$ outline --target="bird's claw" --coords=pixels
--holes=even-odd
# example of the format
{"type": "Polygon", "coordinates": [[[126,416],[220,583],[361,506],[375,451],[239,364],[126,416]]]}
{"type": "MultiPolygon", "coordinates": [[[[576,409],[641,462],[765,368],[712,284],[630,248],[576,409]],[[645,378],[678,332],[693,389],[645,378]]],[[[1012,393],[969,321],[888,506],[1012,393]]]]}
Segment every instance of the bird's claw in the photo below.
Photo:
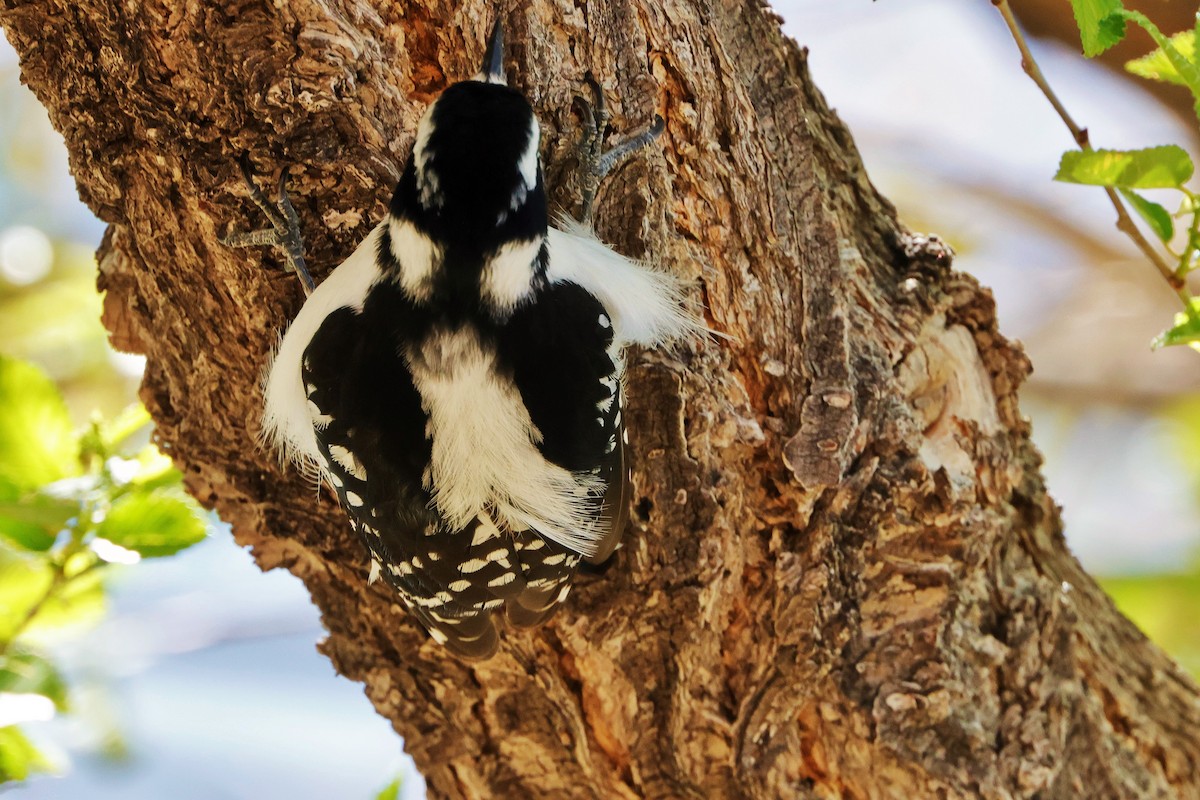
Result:
{"type": "Polygon", "coordinates": [[[233,233],[221,239],[221,243],[230,247],[271,246],[282,250],[290,268],[297,274],[307,295],[311,294],[315,286],[306,266],[303,253],[304,248],[297,214],[285,190],[289,172],[286,166],[281,172],[277,189],[278,202],[272,204],[263,194],[255,180],[248,156],[244,153],[239,160],[239,166],[251,199],[267,218],[270,223],[270,228],[247,232],[233,233]]]}
{"type": "Polygon", "coordinates": [[[656,114],[654,121],[649,128],[636,135],[619,142],[605,151],[603,146],[604,138],[610,116],[601,86],[589,72],[584,80],[592,99],[579,95],[574,96],[574,105],[579,109],[582,122],[582,129],[578,147],[578,156],[582,197],[581,222],[590,223],[596,191],[600,183],[611,171],[637,152],[652,142],[663,132],[665,125],[663,118],[656,114]]]}

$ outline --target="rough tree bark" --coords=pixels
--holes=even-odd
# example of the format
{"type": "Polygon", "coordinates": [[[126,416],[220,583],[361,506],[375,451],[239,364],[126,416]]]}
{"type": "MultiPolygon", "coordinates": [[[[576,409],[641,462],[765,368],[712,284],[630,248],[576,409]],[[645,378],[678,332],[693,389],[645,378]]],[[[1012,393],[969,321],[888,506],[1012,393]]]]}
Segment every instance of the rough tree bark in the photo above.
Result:
{"type": "Polygon", "coordinates": [[[252,217],[233,160],[244,148],[268,180],[287,164],[318,279],[378,220],[422,107],[448,82],[473,72],[494,10],[485,2],[325,0],[113,3],[96,0],[0,0],[0,23],[21,55],[22,73],[66,138],[82,197],[110,226],[99,253],[107,322],[118,345],[149,356],[142,396],[194,494],[221,513],[264,569],[284,566],[305,580],[330,632],[322,650],[402,733],[435,798],[1200,797],[1200,704],[1196,685],[1120,615],[1066,549],[1015,394],[1030,368],[1020,349],[997,333],[990,294],[951,266],[938,242],[908,234],[868,181],[849,135],[809,80],[804,51],[780,34],[778,20],[755,0],[542,0],[505,6],[511,74],[542,114],[549,181],[560,205],[573,205],[561,144],[574,133],[569,99],[589,68],[619,90],[619,123],[632,127],[661,112],[668,122],[660,153],[624,169],[600,194],[599,230],[626,253],[649,256],[693,282],[711,326],[736,338],[635,355],[629,381],[636,486],[635,521],[614,567],[584,584],[550,626],[528,635],[509,631],[497,658],[468,667],[419,634],[385,585],[367,586],[367,561],[336,507],[257,447],[260,372],[277,332],[303,299],[272,255],[222,249],[217,236],[252,217]]]}

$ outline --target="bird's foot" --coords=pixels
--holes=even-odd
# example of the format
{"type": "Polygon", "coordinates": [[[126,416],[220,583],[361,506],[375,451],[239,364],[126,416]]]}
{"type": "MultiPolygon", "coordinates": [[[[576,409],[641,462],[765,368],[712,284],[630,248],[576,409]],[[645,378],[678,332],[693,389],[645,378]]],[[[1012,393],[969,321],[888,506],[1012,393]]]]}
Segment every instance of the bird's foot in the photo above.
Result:
{"type": "Polygon", "coordinates": [[[581,222],[590,224],[595,196],[599,184],[611,171],[637,152],[652,142],[664,131],[665,123],[661,116],[656,115],[654,121],[649,128],[612,146],[606,150],[603,146],[606,129],[610,118],[602,88],[590,73],[584,79],[592,98],[575,96],[575,104],[580,110],[582,121],[582,133],[578,146],[578,156],[582,194],[581,222]]]}
{"type": "Polygon", "coordinates": [[[306,267],[303,252],[303,246],[298,217],[286,191],[288,168],[283,168],[278,185],[278,201],[274,205],[265,197],[255,181],[248,157],[244,153],[238,164],[252,200],[260,208],[271,224],[270,228],[240,233],[233,233],[221,239],[222,244],[231,247],[272,246],[282,250],[290,269],[296,273],[302,284],[306,295],[312,294],[314,283],[306,267]]]}

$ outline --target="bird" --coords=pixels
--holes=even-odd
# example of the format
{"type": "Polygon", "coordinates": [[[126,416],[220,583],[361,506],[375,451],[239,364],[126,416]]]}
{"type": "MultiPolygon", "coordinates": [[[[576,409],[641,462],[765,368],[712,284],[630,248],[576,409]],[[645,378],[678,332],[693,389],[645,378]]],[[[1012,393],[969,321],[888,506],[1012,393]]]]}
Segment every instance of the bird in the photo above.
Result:
{"type": "Polygon", "coordinates": [[[539,151],[541,127],[530,101],[505,79],[503,25],[495,22],[479,73],[447,86],[425,110],[384,218],[318,286],[308,274],[297,214],[286,193],[287,169],[282,170],[275,204],[258,189],[248,157],[242,159],[242,178],[272,227],[223,238],[227,246],[279,246],[303,285],[307,298],[275,349],[265,373],[262,432],[270,447],[333,490],[368,553],[370,582],[384,578],[432,639],[463,660],[487,659],[499,649],[499,617],[522,629],[543,624],[564,603],[582,561],[599,565],[611,556],[626,528],[631,489],[623,404],[624,352],[629,345],[659,346],[703,329],[687,306],[682,283],[667,273],[621,255],[597,239],[590,225],[596,186],[614,167],[655,140],[665,127],[662,119],[606,151],[603,144],[609,118],[601,86],[588,74],[589,98],[576,97],[584,121],[578,150],[583,198],[580,220],[550,214],[539,151]]]}

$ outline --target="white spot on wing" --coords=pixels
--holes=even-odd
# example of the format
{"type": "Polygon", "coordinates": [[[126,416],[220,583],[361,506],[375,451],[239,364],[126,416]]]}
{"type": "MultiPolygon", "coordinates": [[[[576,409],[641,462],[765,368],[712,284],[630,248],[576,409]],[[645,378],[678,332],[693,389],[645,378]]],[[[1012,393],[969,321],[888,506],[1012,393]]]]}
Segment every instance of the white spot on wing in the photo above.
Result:
{"type": "Polygon", "coordinates": [[[329,453],[332,458],[345,469],[347,473],[360,480],[366,480],[366,471],[355,455],[343,446],[334,444],[329,446],[329,453]]]}
{"type": "Polygon", "coordinates": [[[352,507],[360,507],[364,504],[362,498],[357,494],[351,491],[345,491],[345,498],[348,504],[352,507]]]}
{"type": "Polygon", "coordinates": [[[380,578],[381,572],[381,565],[378,560],[372,559],[370,567],[370,571],[368,581],[369,584],[373,584],[380,578]]]}
{"type": "Polygon", "coordinates": [[[498,587],[506,585],[513,582],[515,579],[515,573],[511,572],[507,572],[487,582],[489,587],[498,587]]]}
{"type": "Polygon", "coordinates": [[[477,515],[478,524],[475,529],[472,541],[472,546],[477,546],[500,536],[500,532],[497,527],[487,515],[477,515]]]}
{"type": "Polygon", "coordinates": [[[467,590],[472,585],[470,580],[459,580],[450,583],[448,587],[452,592],[460,593],[467,590]]]}

